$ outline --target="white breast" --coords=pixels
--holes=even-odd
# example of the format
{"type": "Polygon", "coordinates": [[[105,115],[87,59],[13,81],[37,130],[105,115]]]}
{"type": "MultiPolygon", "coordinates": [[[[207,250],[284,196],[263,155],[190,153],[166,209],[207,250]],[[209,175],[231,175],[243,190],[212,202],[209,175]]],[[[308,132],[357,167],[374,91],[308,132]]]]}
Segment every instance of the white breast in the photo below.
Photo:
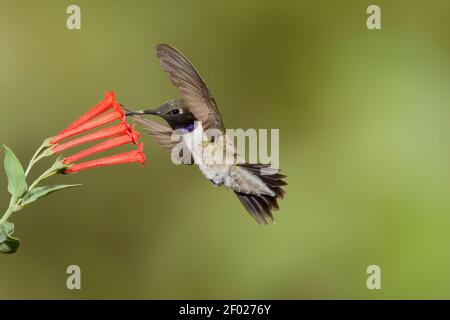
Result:
{"type": "Polygon", "coordinates": [[[193,131],[183,135],[184,142],[191,153],[196,164],[205,177],[217,185],[222,185],[231,190],[251,194],[266,194],[273,195],[273,193],[261,179],[252,173],[236,165],[235,160],[235,152],[234,145],[224,136],[219,137],[214,143],[210,142],[203,133],[202,129],[197,128],[193,131]]]}
{"type": "Polygon", "coordinates": [[[183,137],[184,142],[191,153],[195,163],[206,178],[210,180],[217,185],[222,185],[228,175],[231,164],[225,164],[215,157],[216,148],[220,149],[217,144],[211,143],[203,133],[203,131],[199,125],[194,131],[184,134],[183,137]]]}

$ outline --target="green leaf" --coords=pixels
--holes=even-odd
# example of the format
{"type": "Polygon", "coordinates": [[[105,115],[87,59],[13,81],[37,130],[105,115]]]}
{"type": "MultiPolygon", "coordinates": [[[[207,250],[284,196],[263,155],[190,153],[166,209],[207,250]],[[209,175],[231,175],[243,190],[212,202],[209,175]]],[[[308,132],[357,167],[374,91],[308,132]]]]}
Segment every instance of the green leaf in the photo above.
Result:
{"type": "Polygon", "coordinates": [[[8,235],[11,235],[14,231],[14,224],[10,222],[4,222],[1,226],[5,227],[4,228],[4,229],[8,235]]]}
{"type": "Polygon", "coordinates": [[[18,249],[20,245],[20,240],[17,238],[8,236],[6,240],[1,243],[0,244],[0,252],[6,254],[11,254],[15,253],[18,249]]]}
{"type": "Polygon", "coordinates": [[[16,252],[20,245],[20,240],[11,236],[11,235],[14,231],[14,224],[9,222],[4,222],[6,223],[0,224],[0,253],[4,253],[11,254],[16,252]]]}
{"type": "Polygon", "coordinates": [[[14,198],[19,198],[25,193],[27,189],[27,185],[23,168],[19,161],[15,155],[7,146],[3,145],[5,152],[4,163],[4,167],[7,175],[8,181],[8,190],[14,198]]]}
{"type": "Polygon", "coordinates": [[[0,227],[0,243],[1,243],[7,239],[8,235],[8,234],[5,229],[4,224],[1,224],[0,227]]]}
{"type": "Polygon", "coordinates": [[[11,235],[14,231],[14,224],[9,222],[5,222],[2,224],[0,224],[0,243],[4,241],[7,237],[7,236],[11,235]]]}
{"type": "Polygon", "coordinates": [[[51,193],[61,190],[74,187],[80,186],[82,184],[75,184],[71,185],[59,185],[49,186],[37,187],[28,192],[24,197],[22,201],[24,205],[31,203],[42,197],[49,195],[51,193]]]}

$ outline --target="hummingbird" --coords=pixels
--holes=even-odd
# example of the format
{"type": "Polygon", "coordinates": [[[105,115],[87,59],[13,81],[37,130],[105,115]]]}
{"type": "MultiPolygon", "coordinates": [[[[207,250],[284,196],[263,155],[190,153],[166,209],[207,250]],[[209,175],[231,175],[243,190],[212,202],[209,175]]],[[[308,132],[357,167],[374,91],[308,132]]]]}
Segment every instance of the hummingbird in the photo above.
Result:
{"type": "Polygon", "coordinates": [[[131,116],[164,149],[171,152],[178,142],[170,138],[175,130],[181,130],[183,138],[192,157],[202,174],[216,186],[222,186],[234,192],[248,213],[260,224],[267,224],[274,220],[272,211],[279,210],[277,199],[284,198],[285,192],[282,187],[286,185],[285,176],[276,171],[267,172],[268,164],[225,162],[218,162],[213,159],[204,160],[203,148],[226,150],[226,156],[236,158],[236,149],[226,137],[225,127],[215,99],[208,87],[194,67],[182,53],[170,45],[160,43],[156,48],[156,55],[160,62],[160,66],[167,74],[172,83],[179,91],[181,99],[170,100],[155,109],[144,109],[140,111],[133,111],[125,107],[127,116],[131,116]],[[195,139],[198,133],[209,129],[214,129],[222,133],[216,141],[215,135],[209,138],[204,135],[199,139],[195,139]],[[146,115],[159,116],[167,122],[168,126],[142,117],[146,115]],[[202,130],[198,131],[195,124],[200,122],[202,130]]]}

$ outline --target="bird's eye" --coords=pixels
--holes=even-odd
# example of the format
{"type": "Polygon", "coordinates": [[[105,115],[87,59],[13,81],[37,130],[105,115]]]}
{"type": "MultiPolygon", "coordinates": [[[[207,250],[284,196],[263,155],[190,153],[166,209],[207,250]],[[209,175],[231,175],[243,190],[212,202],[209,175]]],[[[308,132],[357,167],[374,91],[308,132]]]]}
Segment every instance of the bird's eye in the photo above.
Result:
{"type": "Polygon", "coordinates": [[[179,109],[174,109],[173,111],[172,109],[172,114],[175,115],[176,115],[180,112],[179,109]]]}

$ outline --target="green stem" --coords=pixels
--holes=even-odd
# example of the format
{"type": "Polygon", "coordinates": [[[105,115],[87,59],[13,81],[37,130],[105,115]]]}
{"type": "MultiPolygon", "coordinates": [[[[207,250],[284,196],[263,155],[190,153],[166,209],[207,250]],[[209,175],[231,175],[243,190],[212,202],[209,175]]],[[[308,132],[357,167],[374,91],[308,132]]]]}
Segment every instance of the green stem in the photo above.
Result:
{"type": "Polygon", "coordinates": [[[45,154],[47,153],[42,153],[43,151],[49,147],[49,139],[46,139],[42,144],[37,150],[30,161],[28,166],[25,172],[25,176],[27,176],[34,165],[36,163],[43,158],[49,155],[45,154]]]}
{"type": "Polygon", "coordinates": [[[37,161],[36,159],[42,150],[43,146],[41,145],[35,153],[30,161],[28,166],[25,172],[25,176],[29,176],[28,175],[30,171],[33,166],[37,161]]]}
{"type": "Polygon", "coordinates": [[[28,192],[35,188],[40,182],[57,173],[57,171],[53,166],[46,171],[33,182],[29,187],[27,191],[28,192]]]}
{"type": "Polygon", "coordinates": [[[12,196],[9,207],[8,208],[0,220],[0,224],[2,224],[7,221],[11,214],[15,212],[16,207],[19,201],[13,197],[12,196]]]}
{"type": "MultiPolygon", "coordinates": [[[[47,149],[52,145],[49,144],[50,138],[45,140],[41,146],[37,150],[30,161],[27,169],[25,172],[25,176],[27,176],[34,165],[36,163],[43,158],[52,155],[51,151],[47,153],[47,149]]],[[[63,165],[58,159],[54,164],[33,182],[27,189],[27,193],[34,189],[40,182],[54,175],[60,171],[63,165]]],[[[7,221],[10,216],[15,212],[21,209],[19,205],[23,198],[26,194],[19,198],[11,197],[10,203],[8,208],[0,220],[0,225],[7,221]]]]}
{"type": "Polygon", "coordinates": [[[10,216],[14,211],[10,206],[4,214],[0,221],[0,224],[2,224],[7,221],[10,216]]]}
{"type": "MultiPolygon", "coordinates": [[[[12,197],[8,208],[0,220],[0,224],[1,224],[7,221],[10,216],[15,212],[21,209],[19,206],[19,204],[23,197],[18,199],[14,197],[12,197]]],[[[51,167],[40,176],[31,184],[27,190],[27,192],[29,192],[35,188],[40,182],[54,175],[58,172],[57,165],[59,164],[55,164],[51,167]]]]}

